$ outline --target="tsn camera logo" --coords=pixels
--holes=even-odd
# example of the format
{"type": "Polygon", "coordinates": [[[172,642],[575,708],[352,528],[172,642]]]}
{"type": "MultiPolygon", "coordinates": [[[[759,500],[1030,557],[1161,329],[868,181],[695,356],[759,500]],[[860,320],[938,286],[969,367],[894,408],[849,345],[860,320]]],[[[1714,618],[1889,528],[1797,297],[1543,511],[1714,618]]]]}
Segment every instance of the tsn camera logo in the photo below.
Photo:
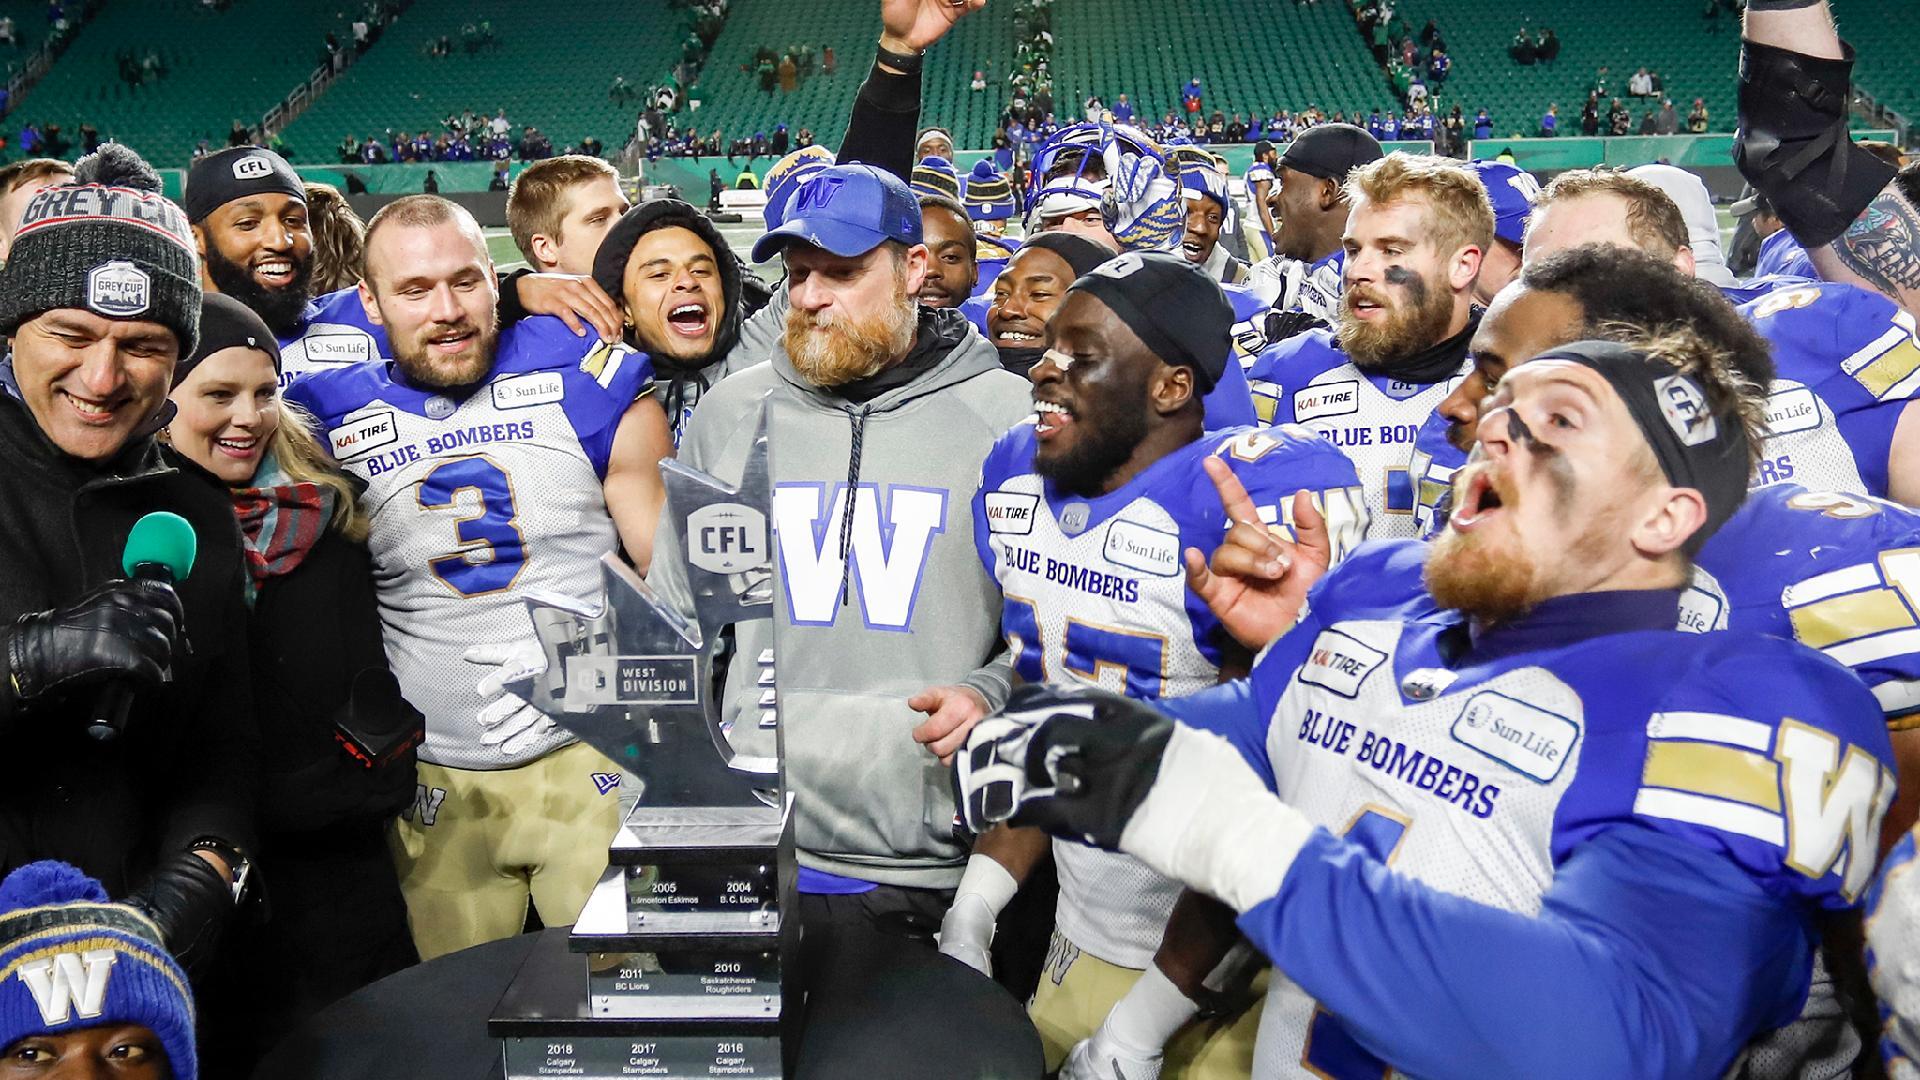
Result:
{"type": "Polygon", "coordinates": [[[740,504],[723,503],[698,508],[687,517],[688,561],[698,568],[717,574],[741,573],[764,564],[769,557],[767,521],[762,511],[740,504]]]}

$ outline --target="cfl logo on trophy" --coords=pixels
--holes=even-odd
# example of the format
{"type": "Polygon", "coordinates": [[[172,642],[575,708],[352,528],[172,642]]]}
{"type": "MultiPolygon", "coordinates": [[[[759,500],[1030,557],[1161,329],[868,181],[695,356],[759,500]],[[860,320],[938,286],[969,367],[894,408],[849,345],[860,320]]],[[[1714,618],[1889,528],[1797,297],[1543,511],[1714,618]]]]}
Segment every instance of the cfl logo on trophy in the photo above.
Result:
{"type": "Polygon", "coordinates": [[[701,507],[687,516],[688,561],[701,569],[718,574],[740,573],[764,564],[768,556],[766,516],[760,510],[737,503],[723,503],[701,507]]]}

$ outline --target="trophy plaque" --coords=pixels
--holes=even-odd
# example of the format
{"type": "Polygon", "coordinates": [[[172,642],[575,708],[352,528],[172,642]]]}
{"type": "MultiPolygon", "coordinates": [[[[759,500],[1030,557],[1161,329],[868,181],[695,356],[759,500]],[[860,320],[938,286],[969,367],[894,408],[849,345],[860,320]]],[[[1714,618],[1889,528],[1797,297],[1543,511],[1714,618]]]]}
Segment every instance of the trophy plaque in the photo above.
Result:
{"type": "Polygon", "coordinates": [[[662,597],[612,554],[602,558],[604,603],[588,615],[577,601],[529,596],[527,603],[548,668],[515,690],[621,766],[639,792],[609,849],[608,865],[561,950],[535,948],[496,1007],[488,1031],[502,1040],[506,1080],[540,1077],[790,1077],[802,998],[788,982],[798,947],[792,798],[783,787],[773,654],[730,655],[727,627],[771,615],[772,567],[767,440],[763,420],[737,487],[674,461],[661,463],[668,494],[662,527],[675,530],[686,597],[662,597]],[[773,757],[737,753],[719,713],[719,682],[728,665],[752,664],[760,694],[753,722],[773,732],[773,757]]]}

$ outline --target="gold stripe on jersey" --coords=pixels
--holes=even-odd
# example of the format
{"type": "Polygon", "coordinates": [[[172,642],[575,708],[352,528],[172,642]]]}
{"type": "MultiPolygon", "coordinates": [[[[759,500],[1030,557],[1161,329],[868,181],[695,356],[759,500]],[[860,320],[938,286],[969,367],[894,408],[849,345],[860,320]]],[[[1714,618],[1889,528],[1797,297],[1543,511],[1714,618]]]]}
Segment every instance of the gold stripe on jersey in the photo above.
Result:
{"type": "Polygon", "coordinates": [[[1920,347],[1911,336],[1896,331],[1889,334],[1899,333],[1898,340],[1889,348],[1861,362],[1858,354],[1842,366],[1849,369],[1851,375],[1877,398],[1883,398],[1896,386],[1920,369],[1920,347]],[[1850,367],[1855,363],[1860,363],[1857,368],[1850,367]]]}
{"type": "Polygon", "coordinates": [[[1811,648],[1825,648],[1830,645],[1889,631],[1915,627],[1913,616],[1895,593],[1886,589],[1872,589],[1829,598],[1791,609],[1789,615],[1796,639],[1811,648]]]}
{"type": "Polygon", "coordinates": [[[1778,764],[1763,755],[1729,746],[1695,742],[1658,740],[1650,742],[1643,770],[1643,785],[1680,791],[1741,803],[1774,812],[1782,810],[1778,764]]]}

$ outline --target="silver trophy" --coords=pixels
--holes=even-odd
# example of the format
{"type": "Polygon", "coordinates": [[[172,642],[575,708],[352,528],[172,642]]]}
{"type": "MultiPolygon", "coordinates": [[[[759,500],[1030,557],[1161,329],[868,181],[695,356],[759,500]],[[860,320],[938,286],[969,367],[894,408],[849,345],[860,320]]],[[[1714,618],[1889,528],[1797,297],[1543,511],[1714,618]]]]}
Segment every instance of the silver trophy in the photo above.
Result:
{"type": "Polygon", "coordinates": [[[609,850],[609,866],[581,912],[560,958],[534,951],[497,1008],[489,1028],[503,1040],[507,1079],[541,1076],[779,1077],[790,1072],[800,1003],[785,994],[798,942],[792,797],[785,792],[772,655],[733,655],[728,629],[736,623],[771,617],[773,572],[768,449],[763,417],[738,486],[673,461],[661,463],[667,494],[662,527],[676,530],[689,611],[659,594],[614,555],[603,557],[604,603],[595,611],[558,598],[528,598],[530,614],[547,663],[522,694],[624,769],[639,792],[609,850]],[[735,752],[720,714],[720,681],[730,665],[752,665],[760,692],[755,723],[774,732],[773,757],[735,752]],[[584,987],[572,954],[586,956],[584,987]]]}

